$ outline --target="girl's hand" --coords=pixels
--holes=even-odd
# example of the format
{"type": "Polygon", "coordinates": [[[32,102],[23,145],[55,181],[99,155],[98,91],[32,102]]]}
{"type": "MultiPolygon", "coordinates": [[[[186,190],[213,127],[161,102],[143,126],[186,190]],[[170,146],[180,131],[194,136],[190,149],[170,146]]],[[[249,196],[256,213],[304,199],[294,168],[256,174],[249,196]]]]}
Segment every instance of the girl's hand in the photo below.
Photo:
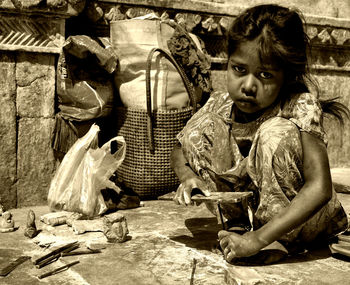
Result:
{"type": "Polygon", "coordinates": [[[264,241],[260,240],[256,232],[248,232],[242,235],[235,233],[222,230],[218,234],[220,245],[223,251],[226,261],[230,262],[234,261],[234,259],[242,257],[248,257],[258,253],[259,251],[267,245],[264,241]]]}
{"type": "Polygon", "coordinates": [[[173,201],[177,204],[185,205],[189,205],[189,204],[193,205],[193,201],[191,199],[191,194],[194,189],[198,189],[206,196],[210,196],[210,193],[207,187],[203,181],[198,176],[194,176],[192,177],[187,179],[179,185],[174,198],[173,197],[173,201]]]}

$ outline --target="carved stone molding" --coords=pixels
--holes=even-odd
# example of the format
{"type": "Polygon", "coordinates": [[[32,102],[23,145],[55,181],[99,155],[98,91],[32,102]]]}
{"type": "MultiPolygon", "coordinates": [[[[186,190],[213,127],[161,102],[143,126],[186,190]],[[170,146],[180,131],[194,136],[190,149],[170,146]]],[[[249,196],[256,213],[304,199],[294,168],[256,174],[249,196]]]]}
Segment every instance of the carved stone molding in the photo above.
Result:
{"type": "Polygon", "coordinates": [[[77,16],[84,9],[86,0],[0,0],[0,50],[20,50],[32,52],[55,53],[59,53],[64,42],[65,38],[65,19],[73,16],[77,16]]]}
{"type": "Polygon", "coordinates": [[[65,38],[64,27],[64,19],[53,19],[39,16],[33,17],[34,16],[1,15],[0,22],[0,50],[20,50],[34,52],[59,53],[64,42],[65,38]]]}
{"type": "Polygon", "coordinates": [[[79,14],[83,10],[85,6],[86,0],[0,0],[0,13],[3,11],[11,12],[23,15],[28,14],[38,13],[54,15],[59,15],[64,17],[71,16],[75,16],[79,14]]]}
{"type": "MultiPolygon", "coordinates": [[[[59,53],[65,38],[65,19],[81,11],[90,23],[80,23],[86,27],[87,32],[94,30],[97,36],[109,36],[109,23],[113,21],[133,18],[147,14],[153,13],[164,19],[172,19],[185,26],[191,32],[197,35],[204,41],[207,51],[211,55],[213,63],[221,65],[226,63],[227,57],[225,45],[225,34],[230,23],[243,8],[232,5],[225,5],[223,0],[207,1],[188,1],[174,0],[95,0],[86,1],[86,9],[82,10],[85,0],[77,0],[47,1],[45,11],[33,15],[43,1],[11,0],[0,0],[0,50],[21,50],[39,52],[48,52],[59,53]],[[75,9],[72,14],[72,2],[75,9]]],[[[350,72],[350,19],[329,18],[306,15],[306,30],[313,48],[312,68],[320,70],[330,70],[350,72]]]]}
{"type": "MultiPolygon", "coordinates": [[[[206,45],[206,49],[212,58],[212,62],[218,64],[226,64],[227,56],[225,45],[225,34],[230,23],[234,18],[243,8],[225,5],[218,1],[214,2],[193,1],[189,4],[183,5],[183,1],[172,1],[164,0],[160,1],[132,0],[96,0],[90,2],[85,12],[87,16],[100,32],[104,29],[105,36],[108,32],[110,21],[128,19],[144,15],[152,12],[162,18],[170,18],[187,27],[188,30],[202,38],[206,45]]],[[[306,18],[306,31],[311,41],[313,50],[312,65],[312,69],[341,71],[350,72],[350,20],[346,19],[327,18],[308,15],[306,18]]]]}

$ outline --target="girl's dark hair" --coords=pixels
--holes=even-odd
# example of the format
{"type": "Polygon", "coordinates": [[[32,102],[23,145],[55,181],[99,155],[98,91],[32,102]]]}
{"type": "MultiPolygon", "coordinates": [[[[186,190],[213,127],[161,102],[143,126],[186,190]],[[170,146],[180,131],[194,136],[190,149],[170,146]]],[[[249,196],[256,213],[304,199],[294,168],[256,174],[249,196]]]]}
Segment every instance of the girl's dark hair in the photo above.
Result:
{"type": "MultiPolygon", "coordinates": [[[[233,22],[227,34],[227,47],[229,56],[234,53],[238,46],[242,43],[253,40],[258,39],[259,49],[259,56],[262,63],[271,63],[281,68],[284,72],[285,82],[282,88],[282,93],[287,97],[279,98],[283,101],[290,95],[298,93],[309,92],[308,84],[312,84],[318,94],[318,84],[311,78],[309,70],[308,57],[311,51],[309,38],[304,30],[304,25],[305,21],[301,13],[291,9],[277,5],[271,4],[269,5],[259,5],[248,9],[241,13],[233,22]]],[[[350,118],[350,110],[344,105],[335,101],[337,98],[326,100],[319,100],[324,111],[333,115],[343,124],[343,115],[350,118]]]]}

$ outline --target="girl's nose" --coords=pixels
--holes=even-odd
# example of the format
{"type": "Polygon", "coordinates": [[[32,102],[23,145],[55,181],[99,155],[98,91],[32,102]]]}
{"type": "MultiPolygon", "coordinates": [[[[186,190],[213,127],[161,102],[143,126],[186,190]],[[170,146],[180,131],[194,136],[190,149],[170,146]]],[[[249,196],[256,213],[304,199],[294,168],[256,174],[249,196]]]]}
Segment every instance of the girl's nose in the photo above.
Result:
{"type": "Polygon", "coordinates": [[[243,82],[241,89],[242,93],[243,93],[247,96],[255,96],[257,91],[257,86],[255,80],[254,75],[250,74],[249,75],[248,74],[243,82]]]}

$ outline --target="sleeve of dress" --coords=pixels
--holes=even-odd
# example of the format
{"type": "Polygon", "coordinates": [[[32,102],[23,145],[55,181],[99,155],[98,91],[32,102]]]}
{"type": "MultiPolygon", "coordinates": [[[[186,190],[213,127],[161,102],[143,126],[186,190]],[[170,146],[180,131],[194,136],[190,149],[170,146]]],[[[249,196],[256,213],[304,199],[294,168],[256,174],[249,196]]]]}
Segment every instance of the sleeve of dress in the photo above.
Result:
{"type": "Polygon", "coordinates": [[[198,121],[205,113],[210,112],[213,110],[218,103],[218,101],[223,92],[213,92],[203,107],[200,108],[188,121],[186,125],[183,129],[177,136],[177,138],[182,145],[182,140],[185,134],[185,133],[189,132],[198,121]]]}
{"type": "Polygon", "coordinates": [[[323,113],[322,108],[319,101],[315,95],[311,93],[302,93],[296,101],[292,109],[292,112],[290,120],[294,123],[299,127],[301,131],[305,131],[318,137],[327,144],[327,140],[325,132],[323,126],[323,113]]]}

